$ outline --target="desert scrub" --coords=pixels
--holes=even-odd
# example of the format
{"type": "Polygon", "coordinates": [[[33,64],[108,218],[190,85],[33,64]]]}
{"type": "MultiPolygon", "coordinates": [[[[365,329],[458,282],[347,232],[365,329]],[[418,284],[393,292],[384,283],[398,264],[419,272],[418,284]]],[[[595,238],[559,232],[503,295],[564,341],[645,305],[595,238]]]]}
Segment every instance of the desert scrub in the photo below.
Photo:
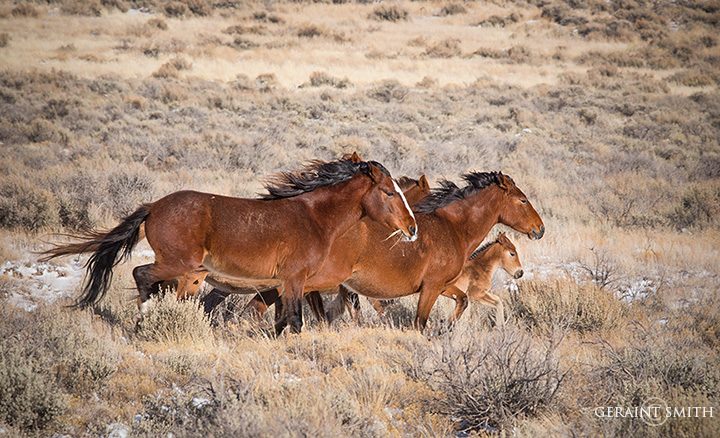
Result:
{"type": "Polygon", "coordinates": [[[44,428],[50,424],[67,409],[67,401],[65,396],[58,387],[51,373],[36,361],[28,358],[27,353],[22,346],[17,345],[17,340],[12,338],[3,338],[0,342],[0,407],[0,423],[10,425],[27,432],[44,428]]]}
{"type": "Polygon", "coordinates": [[[678,203],[668,215],[668,219],[672,225],[677,229],[690,228],[701,228],[716,224],[720,213],[720,187],[716,184],[708,185],[696,185],[686,189],[678,203]]]}
{"type": "Polygon", "coordinates": [[[460,40],[455,38],[449,38],[438,42],[427,48],[424,53],[427,56],[435,58],[451,58],[456,57],[461,55],[462,53],[460,45],[460,40]]]}
{"type": "Polygon", "coordinates": [[[551,332],[556,329],[568,329],[583,333],[615,328],[620,323],[627,310],[626,306],[611,293],[593,284],[580,284],[567,280],[556,280],[554,281],[526,281],[518,283],[518,290],[510,294],[509,307],[509,313],[530,327],[545,332],[551,332]]]}
{"type": "Polygon", "coordinates": [[[154,297],[148,302],[149,310],[144,316],[138,327],[137,335],[146,340],[157,342],[174,342],[189,341],[208,342],[213,339],[213,335],[210,322],[198,300],[189,300],[177,301],[174,291],[169,290],[160,297],[154,297]]]}
{"type": "Polygon", "coordinates": [[[402,101],[409,92],[408,88],[402,85],[396,80],[385,80],[374,85],[369,89],[367,93],[369,97],[382,102],[388,103],[392,101],[402,101]]]}
{"type": "Polygon", "coordinates": [[[369,14],[369,18],[380,21],[388,21],[395,22],[409,19],[408,18],[409,14],[407,10],[401,7],[394,5],[379,5],[369,14]]]}
{"type": "Polygon", "coordinates": [[[501,330],[494,330],[480,335],[467,331],[454,333],[430,356],[429,361],[433,370],[429,379],[430,385],[439,395],[435,406],[441,413],[458,419],[458,428],[465,431],[509,429],[518,418],[538,416],[553,410],[557,393],[566,375],[561,369],[556,352],[557,344],[553,342],[543,344],[535,340],[519,327],[507,326],[501,330]]]}
{"type": "Polygon", "coordinates": [[[0,227],[11,229],[21,229],[31,231],[36,231],[43,228],[55,226],[59,222],[57,205],[52,194],[41,188],[31,184],[21,177],[12,177],[0,180],[0,227]]]}
{"type": "Polygon", "coordinates": [[[455,15],[459,14],[463,14],[467,13],[467,9],[463,5],[459,3],[448,3],[441,8],[438,15],[443,16],[455,15]]]}
{"type": "Polygon", "coordinates": [[[119,359],[109,335],[93,324],[88,313],[79,313],[54,306],[42,306],[30,313],[4,307],[0,312],[0,358],[0,421],[25,431],[40,430],[49,426],[68,408],[67,403],[71,396],[86,398],[93,393],[101,393],[108,379],[114,372],[119,359]]]}
{"type": "MultiPolygon", "coordinates": [[[[340,79],[332,76],[327,73],[323,72],[313,72],[310,77],[309,85],[313,87],[329,86],[341,89],[346,88],[350,85],[350,81],[346,78],[340,79]]],[[[304,86],[308,84],[303,84],[304,86]]]]}

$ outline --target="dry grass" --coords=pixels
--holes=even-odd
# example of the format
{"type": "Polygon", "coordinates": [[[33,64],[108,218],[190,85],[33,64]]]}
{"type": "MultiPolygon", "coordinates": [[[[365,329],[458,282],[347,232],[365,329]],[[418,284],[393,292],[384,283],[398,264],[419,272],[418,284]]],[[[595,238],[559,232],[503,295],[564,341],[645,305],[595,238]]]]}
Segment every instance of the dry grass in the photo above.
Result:
{"type": "MultiPolygon", "coordinates": [[[[5,309],[0,326],[0,426],[11,435],[103,435],[122,427],[133,435],[454,435],[461,429],[524,436],[554,435],[717,436],[717,421],[670,421],[655,430],[633,420],[602,421],[591,414],[594,406],[641,403],[644,397],[656,396],[679,405],[713,404],[718,398],[719,280],[720,173],[717,8],[708,2],[493,2],[488,4],[399,2],[381,4],[277,2],[146,1],[149,14],[129,9],[136,1],[66,2],[49,5],[21,3],[0,7],[0,136],[5,160],[0,160],[0,299],[5,309]],[[527,277],[507,294],[500,275],[495,288],[508,305],[509,328],[492,329],[488,310],[473,305],[450,333],[422,336],[409,329],[417,298],[407,298],[389,307],[387,320],[376,317],[363,300],[363,326],[345,320],[330,328],[311,324],[303,334],[275,339],[267,335],[270,321],[254,324],[242,315],[213,328],[194,303],[160,299],[136,331],[130,265],[119,266],[109,300],[90,314],[42,304],[32,314],[14,308],[16,295],[32,295],[31,281],[4,267],[31,261],[49,232],[109,226],[139,204],[183,188],[250,197],[262,189],[262,177],[313,158],[330,159],[352,150],[383,163],[396,175],[456,178],[468,170],[504,170],[523,188],[546,222],[547,236],[537,243],[515,235],[527,277]]],[[[452,304],[442,298],[431,315],[431,333],[443,332],[452,304]]]]}

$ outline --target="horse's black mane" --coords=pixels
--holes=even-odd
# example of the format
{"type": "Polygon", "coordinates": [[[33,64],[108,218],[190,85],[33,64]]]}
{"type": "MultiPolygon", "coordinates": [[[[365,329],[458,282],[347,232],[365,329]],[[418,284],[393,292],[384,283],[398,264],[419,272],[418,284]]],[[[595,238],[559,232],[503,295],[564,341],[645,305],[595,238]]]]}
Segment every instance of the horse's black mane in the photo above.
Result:
{"type": "Polygon", "coordinates": [[[461,189],[454,183],[448,180],[441,180],[439,183],[441,187],[433,189],[430,195],[429,195],[412,209],[419,213],[429,213],[446,206],[457,200],[463,199],[485,188],[492,184],[500,184],[501,172],[470,172],[462,176],[462,179],[469,184],[461,189]]]}
{"type": "Polygon", "coordinates": [[[272,200],[292,197],[309,192],[321,187],[334,185],[348,180],[360,172],[369,174],[371,165],[375,165],[384,173],[389,176],[390,174],[382,164],[374,161],[356,162],[346,159],[342,159],[334,161],[326,162],[319,160],[314,160],[301,169],[293,172],[282,172],[270,178],[265,187],[269,193],[260,195],[262,200],[272,200]]]}

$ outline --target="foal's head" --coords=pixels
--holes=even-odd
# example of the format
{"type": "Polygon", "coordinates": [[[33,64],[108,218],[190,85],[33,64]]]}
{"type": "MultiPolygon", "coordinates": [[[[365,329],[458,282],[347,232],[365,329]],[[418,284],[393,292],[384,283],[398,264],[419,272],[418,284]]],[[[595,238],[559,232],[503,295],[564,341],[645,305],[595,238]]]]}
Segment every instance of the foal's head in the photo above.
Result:
{"type": "Polygon", "coordinates": [[[502,202],[500,203],[499,222],[527,235],[532,240],[536,240],[543,237],[545,230],[543,222],[539,215],[530,202],[527,197],[515,184],[513,180],[509,176],[499,173],[497,176],[497,185],[502,191],[502,202]]]}
{"type": "Polygon", "coordinates": [[[514,245],[507,237],[504,233],[500,233],[496,239],[496,243],[499,247],[499,255],[502,268],[510,275],[517,279],[521,278],[523,275],[523,268],[518,254],[514,245]]]}
{"type": "Polygon", "coordinates": [[[359,163],[363,172],[372,180],[372,186],[362,199],[362,206],[364,211],[370,218],[383,224],[392,229],[402,233],[407,241],[416,241],[418,232],[415,217],[401,188],[386,169],[379,163],[372,161],[359,163]]]}

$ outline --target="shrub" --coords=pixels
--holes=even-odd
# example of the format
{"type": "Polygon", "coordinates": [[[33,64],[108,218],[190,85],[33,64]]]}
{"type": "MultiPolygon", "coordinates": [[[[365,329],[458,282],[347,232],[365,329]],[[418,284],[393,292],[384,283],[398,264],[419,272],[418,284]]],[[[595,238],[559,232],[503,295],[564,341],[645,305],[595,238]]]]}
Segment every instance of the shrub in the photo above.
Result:
{"type": "Polygon", "coordinates": [[[33,5],[29,3],[21,3],[12,8],[11,13],[15,17],[38,17],[39,13],[37,9],[33,5]]]}
{"type": "Polygon", "coordinates": [[[459,3],[451,3],[444,5],[441,9],[439,13],[440,16],[446,16],[459,14],[463,14],[467,13],[467,9],[463,5],[459,3]]]}
{"type": "Polygon", "coordinates": [[[385,80],[374,86],[368,91],[368,96],[376,100],[383,102],[388,103],[394,100],[401,101],[405,98],[409,91],[408,88],[403,86],[396,80],[385,80]]]}
{"type": "Polygon", "coordinates": [[[439,58],[450,58],[460,56],[462,53],[460,45],[460,40],[453,38],[449,38],[441,41],[426,49],[425,54],[430,57],[439,58]]]}
{"type": "Polygon", "coordinates": [[[42,188],[32,185],[23,179],[17,177],[0,180],[0,227],[12,229],[22,229],[32,231],[36,231],[42,228],[56,225],[59,219],[57,205],[52,195],[42,188]]]}
{"type": "Polygon", "coordinates": [[[161,30],[167,30],[168,26],[166,22],[161,18],[151,18],[151,19],[147,21],[146,26],[147,26],[151,28],[155,28],[161,30]]]}
{"type": "Polygon", "coordinates": [[[62,3],[61,10],[64,13],[70,15],[93,16],[101,16],[102,12],[102,6],[99,0],[70,0],[62,3]]]}
{"type": "Polygon", "coordinates": [[[0,33],[0,48],[7,47],[10,41],[10,36],[8,33],[4,32],[2,33],[0,33]]]}
{"type": "Polygon", "coordinates": [[[720,213],[720,188],[711,186],[707,187],[698,186],[687,189],[681,198],[679,204],[672,210],[668,216],[669,221],[675,228],[679,229],[696,227],[700,228],[707,225],[716,223],[717,218],[720,213]]]}
{"type": "Polygon", "coordinates": [[[720,83],[720,75],[708,70],[702,69],[694,69],[692,70],[684,70],[676,73],[668,77],[667,80],[681,85],[692,87],[702,87],[715,85],[720,83]]]}
{"type": "Polygon", "coordinates": [[[9,424],[22,430],[29,431],[45,428],[50,424],[67,409],[65,397],[59,389],[52,376],[35,361],[28,358],[21,346],[14,346],[17,340],[10,338],[0,340],[0,388],[0,423],[9,424]]]}
{"type": "Polygon", "coordinates": [[[408,19],[409,14],[407,10],[401,7],[394,5],[379,5],[370,13],[369,18],[380,21],[388,21],[395,22],[408,19]]]}
{"type": "Polygon", "coordinates": [[[187,70],[191,69],[192,64],[183,58],[178,57],[172,59],[161,66],[157,71],[152,74],[153,77],[160,78],[177,78],[180,71],[187,70]]]}
{"type": "Polygon", "coordinates": [[[110,174],[108,181],[107,192],[110,199],[110,211],[117,217],[123,217],[133,212],[138,206],[144,202],[148,202],[152,199],[154,191],[154,180],[146,170],[142,169],[137,170],[129,169],[123,169],[110,174]]]}
{"type": "Polygon", "coordinates": [[[546,332],[550,332],[556,329],[569,329],[582,333],[612,328],[618,325],[622,317],[626,312],[626,307],[612,293],[605,291],[594,285],[581,285],[571,281],[527,281],[519,283],[518,290],[510,295],[510,313],[515,317],[529,326],[546,332]]]}
{"type": "Polygon", "coordinates": [[[172,291],[168,291],[164,296],[152,298],[149,303],[149,308],[138,328],[138,335],[146,340],[160,342],[179,342],[187,340],[202,341],[210,341],[213,336],[210,322],[197,300],[178,301],[172,291]]]}
{"type": "Polygon", "coordinates": [[[310,77],[310,81],[309,83],[311,87],[329,86],[342,89],[348,87],[350,83],[347,78],[339,79],[332,76],[324,72],[313,72],[310,77]]]}
{"type": "Polygon", "coordinates": [[[509,326],[479,336],[475,333],[458,336],[443,345],[431,358],[432,365],[435,369],[430,380],[431,387],[442,395],[437,402],[440,413],[459,419],[459,429],[466,431],[491,430],[495,428],[508,429],[518,417],[540,415],[552,409],[565,375],[561,370],[556,354],[557,344],[540,344],[522,330],[509,326]]]}
{"type": "Polygon", "coordinates": [[[320,37],[326,35],[327,31],[323,28],[317,25],[311,24],[304,24],[299,27],[296,32],[296,36],[303,38],[313,38],[320,37]]]}
{"type": "Polygon", "coordinates": [[[182,2],[178,1],[172,1],[164,5],[163,12],[169,17],[181,17],[187,14],[189,10],[186,4],[182,2]]]}

